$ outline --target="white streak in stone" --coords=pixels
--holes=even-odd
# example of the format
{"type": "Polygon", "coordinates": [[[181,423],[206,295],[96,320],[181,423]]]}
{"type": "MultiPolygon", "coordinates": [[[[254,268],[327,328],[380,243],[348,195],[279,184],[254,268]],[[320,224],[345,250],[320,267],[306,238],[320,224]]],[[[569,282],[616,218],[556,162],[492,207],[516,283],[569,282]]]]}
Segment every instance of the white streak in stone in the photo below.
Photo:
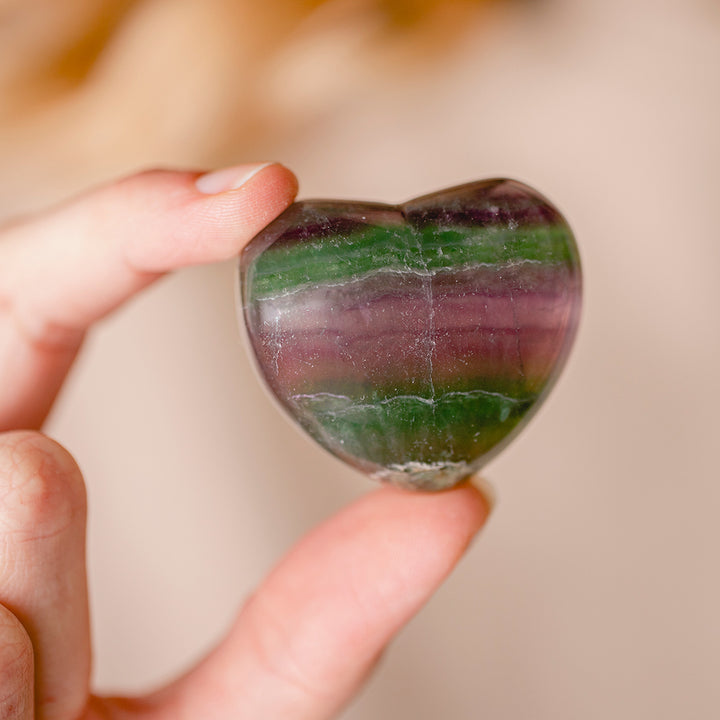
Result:
{"type": "Polygon", "coordinates": [[[521,259],[519,260],[512,260],[505,263],[470,263],[454,266],[450,265],[431,269],[426,268],[421,270],[414,268],[406,267],[401,269],[388,267],[375,268],[359,275],[355,275],[337,282],[330,283],[309,281],[301,283],[287,290],[274,295],[262,295],[257,299],[262,302],[278,300],[297,295],[312,290],[323,288],[349,287],[355,284],[360,284],[375,277],[385,275],[414,276],[424,279],[431,278],[442,272],[462,272],[478,268],[496,268],[500,270],[527,264],[538,265],[543,265],[543,261],[532,259],[521,259]]]}
{"type": "Polygon", "coordinates": [[[281,314],[277,313],[274,319],[274,331],[271,336],[273,340],[273,356],[275,376],[279,376],[279,357],[282,350],[282,345],[280,331],[281,314]]]}
{"type": "Polygon", "coordinates": [[[433,356],[436,350],[435,327],[435,308],[432,287],[432,282],[434,274],[427,266],[427,261],[424,256],[422,244],[419,237],[415,234],[420,262],[422,263],[424,269],[423,276],[423,282],[426,295],[426,299],[429,307],[428,328],[427,333],[430,347],[428,352],[429,378],[429,382],[433,403],[433,418],[435,411],[435,407],[434,403],[436,395],[433,376],[434,375],[433,356]]]}
{"type": "Polygon", "coordinates": [[[483,390],[473,390],[471,391],[453,391],[429,398],[416,395],[398,395],[382,399],[374,403],[368,403],[358,402],[354,399],[346,395],[323,392],[291,395],[290,399],[300,405],[307,404],[302,401],[318,402],[337,400],[346,406],[337,408],[336,413],[352,410],[370,410],[382,406],[404,401],[413,401],[427,405],[435,405],[456,398],[465,398],[470,400],[481,397],[496,397],[509,403],[516,404],[525,402],[530,398],[514,398],[498,392],[483,390]]]}
{"type": "Polygon", "coordinates": [[[349,403],[353,402],[351,398],[345,395],[326,392],[317,392],[319,393],[301,394],[290,396],[290,399],[295,401],[308,399],[312,400],[322,398],[331,398],[346,401],[349,403]]]}

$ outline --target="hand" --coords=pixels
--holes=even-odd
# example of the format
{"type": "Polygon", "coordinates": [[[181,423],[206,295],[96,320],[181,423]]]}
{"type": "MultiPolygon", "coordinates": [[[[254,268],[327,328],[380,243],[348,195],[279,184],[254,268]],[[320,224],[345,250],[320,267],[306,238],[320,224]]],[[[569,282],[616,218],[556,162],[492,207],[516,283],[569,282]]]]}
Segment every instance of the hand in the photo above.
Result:
{"type": "Polygon", "coordinates": [[[69,452],[38,432],[90,325],[152,282],[177,267],[226,259],[236,255],[247,241],[291,202],[297,189],[293,175],[279,165],[238,167],[197,181],[197,173],[156,172],[142,174],[92,192],[68,204],[0,231],[0,662],[0,717],[10,720],[91,720],[99,718],[309,720],[334,717],[359,687],[396,631],[414,615],[451,570],[488,514],[488,502],[471,485],[433,496],[378,488],[313,531],[290,552],[243,607],[224,641],[193,669],[166,688],[140,699],[102,698],[89,695],[90,647],[85,560],[85,489],[80,473],[69,452]]]}

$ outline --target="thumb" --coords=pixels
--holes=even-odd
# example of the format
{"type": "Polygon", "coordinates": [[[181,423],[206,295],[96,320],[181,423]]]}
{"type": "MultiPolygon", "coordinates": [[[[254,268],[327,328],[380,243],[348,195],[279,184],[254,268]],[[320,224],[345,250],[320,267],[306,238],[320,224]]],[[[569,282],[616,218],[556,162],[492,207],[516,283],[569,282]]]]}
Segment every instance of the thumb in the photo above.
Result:
{"type": "Polygon", "coordinates": [[[172,685],[145,700],[154,711],[149,717],[200,717],[211,720],[235,717],[298,720],[329,720],[355,695],[394,636],[423,606],[457,564],[473,538],[486,521],[491,505],[489,497],[468,484],[443,493],[414,493],[386,487],[366,495],[308,534],[278,565],[243,608],[226,639],[194,669],[172,685]]]}

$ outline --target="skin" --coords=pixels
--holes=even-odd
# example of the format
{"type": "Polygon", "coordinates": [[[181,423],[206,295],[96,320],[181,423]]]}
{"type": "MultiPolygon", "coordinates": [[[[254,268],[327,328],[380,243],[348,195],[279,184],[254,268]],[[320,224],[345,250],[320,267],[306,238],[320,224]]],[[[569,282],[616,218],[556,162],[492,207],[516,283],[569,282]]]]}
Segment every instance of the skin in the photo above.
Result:
{"type": "Polygon", "coordinates": [[[93,697],[89,684],[91,661],[85,557],[86,499],[83,479],[70,453],[39,431],[90,326],[170,270],[231,258],[293,199],[298,188],[294,176],[280,165],[242,166],[226,171],[211,194],[197,189],[198,173],[155,171],[137,175],[93,191],[69,203],[0,230],[0,562],[0,718],[11,720],[96,720],[101,718],[319,720],[333,717],[354,696],[395,634],[424,604],[450,572],[488,516],[488,500],[470,484],[433,496],[380,487],[317,527],[289,552],[240,610],[225,639],[192,670],[163,689],[141,698],[93,697]],[[254,176],[237,189],[232,183],[255,169],[254,176]]]}

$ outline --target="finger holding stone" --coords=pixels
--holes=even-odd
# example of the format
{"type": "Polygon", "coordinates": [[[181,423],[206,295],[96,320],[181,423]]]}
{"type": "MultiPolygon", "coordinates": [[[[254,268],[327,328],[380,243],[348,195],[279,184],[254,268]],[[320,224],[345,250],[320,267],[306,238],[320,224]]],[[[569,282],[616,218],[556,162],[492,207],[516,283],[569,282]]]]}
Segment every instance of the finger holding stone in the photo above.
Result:
{"type": "Polygon", "coordinates": [[[75,462],[63,448],[42,435],[32,432],[14,432],[0,435],[0,602],[22,623],[32,643],[35,662],[35,709],[37,720],[77,720],[87,701],[90,667],[90,639],[85,562],[85,528],[86,508],[84,483],[75,462]]]}

